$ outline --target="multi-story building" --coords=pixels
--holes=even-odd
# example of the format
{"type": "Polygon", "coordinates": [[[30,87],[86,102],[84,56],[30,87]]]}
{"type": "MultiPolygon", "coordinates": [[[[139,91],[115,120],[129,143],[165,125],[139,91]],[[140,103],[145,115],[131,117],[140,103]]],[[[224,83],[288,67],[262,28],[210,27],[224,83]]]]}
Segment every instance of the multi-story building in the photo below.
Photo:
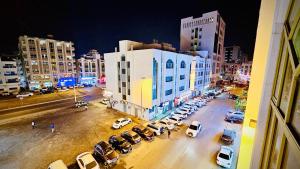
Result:
{"type": "Polygon", "coordinates": [[[192,64],[191,65],[190,86],[190,90],[192,91],[192,95],[195,96],[202,94],[209,86],[210,82],[210,64],[211,62],[209,58],[208,60],[208,52],[206,51],[198,51],[193,54],[192,64]]]}
{"type": "Polygon", "coordinates": [[[181,19],[180,38],[180,50],[183,51],[191,51],[189,50],[198,51],[203,50],[208,51],[208,55],[211,60],[211,81],[214,85],[219,78],[223,62],[224,62],[224,47],[225,27],[225,23],[218,11],[213,11],[208,13],[203,14],[202,17],[197,18],[189,17],[181,19]]]}
{"type": "Polygon", "coordinates": [[[79,74],[78,72],[79,77],[78,82],[81,84],[88,84],[97,85],[105,82],[105,74],[104,59],[97,51],[97,50],[92,49],[94,50],[90,50],[87,54],[81,56],[81,58],[77,60],[78,64],[78,68],[79,74]]]}
{"type": "Polygon", "coordinates": [[[231,46],[229,47],[225,47],[225,52],[224,56],[225,58],[224,62],[227,63],[242,63],[243,59],[242,57],[242,53],[240,47],[238,46],[231,46]]]}
{"type": "Polygon", "coordinates": [[[236,76],[238,72],[239,72],[241,68],[241,64],[239,63],[227,63],[225,62],[223,66],[224,68],[224,77],[221,78],[224,80],[232,80],[230,81],[236,80],[236,76]]]}
{"type": "Polygon", "coordinates": [[[160,113],[168,110],[177,105],[180,101],[188,98],[191,96],[190,85],[190,79],[191,65],[193,56],[180,53],[175,53],[176,49],[169,44],[163,43],[161,44],[157,43],[147,44],[125,40],[119,42],[119,51],[104,54],[105,65],[110,67],[110,69],[106,69],[106,90],[107,96],[110,94],[112,105],[113,108],[144,119],[152,119],[160,113]]]}
{"type": "Polygon", "coordinates": [[[50,37],[46,39],[34,37],[30,37],[26,36],[19,36],[19,48],[21,56],[22,70],[23,74],[20,76],[24,76],[21,79],[26,81],[21,83],[23,83],[31,89],[37,89],[43,87],[56,86],[60,78],[69,77],[75,77],[76,73],[76,67],[74,57],[75,55],[74,50],[74,44],[71,42],[61,41],[55,40],[50,37]]]}
{"type": "Polygon", "coordinates": [[[255,47],[249,88],[245,116],[242,133],[240,149],[237,168],[246,169],[272,169],[276,168],[285,169],[289,169],[300,168],[300,63],[300,14],[300,0],[262,0],[261,2],[258,23],[255,47]]]}
{"type": "Polygon", "coordinates": [[[19,81],[19,79],[17,71],[17,64],[15,60],[1,60],[1,56],[0,58],[0,95],[13,94],[17,94],[20,88],[19,81]]]}

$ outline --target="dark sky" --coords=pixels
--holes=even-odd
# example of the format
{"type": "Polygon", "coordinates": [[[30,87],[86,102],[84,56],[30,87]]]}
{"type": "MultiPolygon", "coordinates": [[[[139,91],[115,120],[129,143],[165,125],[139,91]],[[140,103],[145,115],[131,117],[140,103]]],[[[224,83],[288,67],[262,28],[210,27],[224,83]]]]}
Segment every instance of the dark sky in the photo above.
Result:
{"type": "Polygon", "coordinates": [[[226,23],[225,46],[236,44],[241,46],[242,50],[251,56],[253,53],[259,12],[260,0],[251,0],[247,1],[237,0],[191,0],[171,1],[163,0],[139,1],[93,0],[62,0],[58,1],[54,0],[6,0],[9,2],[0,2],[0,17],[1,21],[0,42],[0,53],[10,53],[17,50],[18,36],[25,34],[31,36],[46,37],[47,34],[53,34],[55,39],[70,41],[75,42],[76,56],[86,53],[89,49],[95,48],[101,53],[112,52],[114,47],[118,45],[118,41],[126,39],[147,42],[151,42],[154,38],[162,41],[171,43],[179,50],[180,19],[189,16],[199,17],[203,13],[215,10],[218,10],[226,23]]]}

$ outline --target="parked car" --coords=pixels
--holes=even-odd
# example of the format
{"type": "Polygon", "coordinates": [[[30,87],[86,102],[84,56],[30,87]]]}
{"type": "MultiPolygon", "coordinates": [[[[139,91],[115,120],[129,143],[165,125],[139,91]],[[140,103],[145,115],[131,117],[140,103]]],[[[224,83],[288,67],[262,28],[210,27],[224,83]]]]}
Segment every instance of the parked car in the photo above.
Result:
{"type": "Polygon", "coordinates": [[[100,100],[100,104],[101,103],[105,105],[107,105],[109,103],[109,99],[105,98],[104,98],[100,100]]]}
{"type": "Polygon", "coordinates": [[[229,94],[229,99],[235,100],[239,97],[238,96],[233,94],[229,94]]]}
{"type": "Polygon", "coordinates": [[[190,111],[190,115],[191,114],[199,109],[197,108],[199,107],[192,105],[193,106],[186,104],[185,104],[180,107],[183,108],[184,108],[189,110],[190,111]]]}
{"type": "Polygon", "coordinates": [[[186,103],[182,106],[187,107],[188,107],[192,109],[193,111],[197,111],[198,109],[197,105],[191,102],[187,102],[189,103],[186,103]]]}
{"type": "Polygon", "coordinates": [[[44,87],[45,88],[40,89],[40,94],[46,94],[54,92],[48,88],[44,87]]]}
{"type": "Polygon", "coordinates": [[[196,137],[198,133],[202,130],[202,126],[199,121],[193,121],[190,125],[188,129],[186,131],[186,135],[190,136],[191,137],[196,137]]]}
{"type": "Polygon", "coordinates": [[[221,146],[221,148],[219,152],[218,151],[217,160],[217,164],[221,166],[226,168],[230,168],[232,164],[234,153],[233,149],[227,146],[221,146]]]}
{"type": "Polygon", "coordinates": [[[181,107],[179,109],[178,107],[175,111],[175,112],[172,113],[172,115],[176,115],[179,116],[184,119],[187,118],[188,114],[192,113],[187,109],[185,109],[181,107]]]}
{"type": "Polygon", "coordinates": [[[99,165],[94,158],[90,152],[85,152],[81,154],[76,157],[76,160],[80,168],[81,169],[100,169],[100,166],[99,165]]]}
{"type": "Polygon", "coordinates": [[[56,160],[58,161],[55,161],[49,164],[48,169],[68,169],[65,163],[61,160],[56,160]]]}
{"type": "Polygon", "coordinates": [[[181,118],[177,116],[173,116],[169,118],[168,117],[168,121],[178,126],[182,125],[183,123],[181,118]]]}
{"type": "Polygon", "coordinates": [[[88,103],[84,101],[77,101],[76,103],[75,101],[75,106],[76,108],[83,107],[88,105],[88,103]]]}
{"type": "Polygon", "coordinates": [[[105,166],[111,166],[116,164],[119,158],[119,154],[114,150],[112,146],[104,141],[101,141],[95,145],[94,148],[94,155],[97,159],[97,157],[102,161],[105,166]]]}
{"type": "Polygon", "coordinates": [[[69,89],[65,87],[60,87],[62,88],[58,88],[58,92],[62,92],[70,90],[69,89]]]}
{"type": "Polygon", "coordinates": [[[125,154],[131,152],[132,148],[131,144],[125,140],[125,139],[120,136],[113,135],[113,137],[112,135],[109,139],[109,143],[113,146],[112,147],[115,149],[119,151],[123,154],[125,154]]]}
{"type": "Polygon", "coordinates": [[[236,136],[236,132],[234,130],[224,129],[223,133],[221,137],[221,141],[226,144],[231,144],[233,143],[236,136]]]}
{"type": "Polygon", "coordinates": [[[3,96],[9,96],[11,94],[9,92],[5,91],[0,94],[3,96]]]}
{"type": "Polygon", "coordinates": [[[147,125],[147,129],[148,128],[153,132],[155,136],[163,134],[165,130],[163,129],[165,128],[160,125],[155,123],[151,123],[147,125]]]}
{"type": "Polygon", "coordinates": [[[244,113],[240,111],[229,111],[225,116],[225,120],[231,122],[242,123],[244,119],[244,113]]]}
{"type": "Polygon", "coordinates": [[[148,128],[141,125],[137,125],[133,127],[132,130],[133,131],[140,135],[143,139],[147,141],[151,141],[154,140],[154,133],[149,129],[148,128]]]}
{"type": "Polygon", "coordinates": [[[163,120],[165,119],[159,121],[159,122],[161,125],[169,130],[173,130],[175,127],[175,125],[169,121],[167,120],[163,120]]]}
{"type": "Polygon", "coordinates": [[[129,118],[121,118],[117,120],[113,123],[112,127],[115,129],[119,129],[124,126],[132,122],[133,121],[129,118]]]}
{"type": "Polygon", "coordinates": [[[20,93],[15,97],[19,98],[24,97],[33,96],[33,93],[29,92],[24,92],[26,93],[20,93]]]}
{"type": "Polygon", "coordinates": [[[136,132],[130,131],[126,131],[122,133],[121,132],[121,137],[122,137],[128,141],[128,142],[132,144],[136,144],[141,142],[141,138],[136,132]]]}

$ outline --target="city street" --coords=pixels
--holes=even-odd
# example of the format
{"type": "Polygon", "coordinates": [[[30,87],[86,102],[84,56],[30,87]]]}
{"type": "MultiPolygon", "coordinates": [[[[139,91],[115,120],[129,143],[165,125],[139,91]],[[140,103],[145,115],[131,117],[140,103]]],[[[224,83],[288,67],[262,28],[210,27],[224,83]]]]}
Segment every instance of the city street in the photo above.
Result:
{"type": "MultiPolygon", "coordinates": [[[[138,123],[143,123],[145,122],[133,117],[133,123],[119,130],[115,130],[111,129],[111,124],[117,119],[126,115],[107,108],[95,100],[90,102],[90,105],[87,111],[65,106],[60,107],[54,105],[58,110],[51,114],[46,113],[34,119],[37,123],[37,129],[31,129],[31,118],[26,119],[16,122],[2,125],[0,129],[0,165],[2,169],[19,168],[26,169],[39,168],[45,168],[54,160],[61,159],[72,168],[76,168],[75,161],[76,156],[81,153],[87,151],[92,151],[95,144],[101,140],[107,141],[108,137],[114,134],[119,134],[125,130],[129,130],[138,123]],[[51,133],[49,126],[52,121],[55,125],[56,131],[51,133]]],[[[198,120],[203,124],[204,130],[195,138],[190,138],[185,135],[186,125],[171,133],[170,139],[168,139],[166,134],[156,137],[154,141],[150,143],[144,141],[140,144],[134,147],[133,151],[126,155],[121,155],[119,162],[114,168],[117,169],[129,168],[166,169],[180,168],[184,169],[205,168],[219,168],[216,164],[216,156],[221,144],[219,140],[224,127],[235,129],[240,137],[241,124],[231,124],[224,121],[224,116],[227,110],[231,109],[233,105],[233,101],[225,99],[224,95],[210,102],[210,103],[188,118],[184,123],[188,124],[193,120],[198,120]]],[[[236,139],[233,147],[237,153],[239,145],[239,139],[236,139]]]]}

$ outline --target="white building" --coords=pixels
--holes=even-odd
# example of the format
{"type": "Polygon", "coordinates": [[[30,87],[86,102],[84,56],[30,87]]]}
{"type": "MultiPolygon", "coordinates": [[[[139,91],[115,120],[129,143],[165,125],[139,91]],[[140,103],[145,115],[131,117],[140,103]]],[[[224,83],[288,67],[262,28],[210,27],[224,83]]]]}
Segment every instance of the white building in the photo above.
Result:
{"type": "Polygon", "coordinates": [[[119,51],[104,54],[104,58],[106,67],[109,65],[111,69],[106,69],[106,93],[111,96],[111,100],[114,104],[111,106],[118,110],[148,120],[153,118],[160,113],[166,111],[179,104],[180,100],[184,100],[191,96],[190,87],[190,72],[192,59],[191,55],[176,53],[174,48],[170,45],[165,43],[160,44],[156,43],[150,44],[146,44],[125,40],[119,42],[119,51]]]}
{"type": "Polygon", "coordinates": [[[96,51],[98,50],[90,50],[86,55],[82,55],[80,59],[77,60],[78,64],[78,68],[79,74],[78,72],[79,77],[78,82],[81,84],[88,84],[97,85],[101,83],[104,83],[103,78],[105,79],[105,75],[104,58],[96,51]]]}
{"type": "Polygon", "coordinates": [[[189,17],[181,19],[180,38],[180,51],[199,51],[203,50],[208,51],[208,55],[211,60],[211,81],[214,85],[219,78],[223,62],[224,62],[224,47],[225,27],[225,23],[218,12],[219,11],[214,11],[207,13],[203,14],[202,17],[197,18],[189,17]]]}
{"type": "Polygon", "coordinates": [[[7,92],[10,94],[17,94],[20,88],[19,83],[19,79],[17,71],[17,66],[16,61],[13,60],[9,61],[5,61],[0,59],[0,95],[2,95],[5,91],[5,93],[7,92]]]}
{"type": "Polygon", "coordinates": [[[42,87],[56,86],[60,78],[69,77],[75,77],[76,73],[76,69],[75,61],[73,57],[75,56],[74,49],[75,51],[73,42],[60,41],[52,39],[50,36],[49,39],[45,39],[34,37],[30,37],[26,36],[19,36],[19,48],[21,55],[22,70],[23,74],[20,76],[24,76],[21,79],[27,80],[23,83],[31,89],[38,89],[42,87]]]}
{"type": "Polygon", "coordinates": [[[210,65],[211,61],[212,60],[208,59],[208,51],[199,51],[193,57],[191,68],[190,83],[191,84],[190,88],[192,92],[192,95],[195,96],[202,94],[209,86],[210,82],[210,65]]]}

